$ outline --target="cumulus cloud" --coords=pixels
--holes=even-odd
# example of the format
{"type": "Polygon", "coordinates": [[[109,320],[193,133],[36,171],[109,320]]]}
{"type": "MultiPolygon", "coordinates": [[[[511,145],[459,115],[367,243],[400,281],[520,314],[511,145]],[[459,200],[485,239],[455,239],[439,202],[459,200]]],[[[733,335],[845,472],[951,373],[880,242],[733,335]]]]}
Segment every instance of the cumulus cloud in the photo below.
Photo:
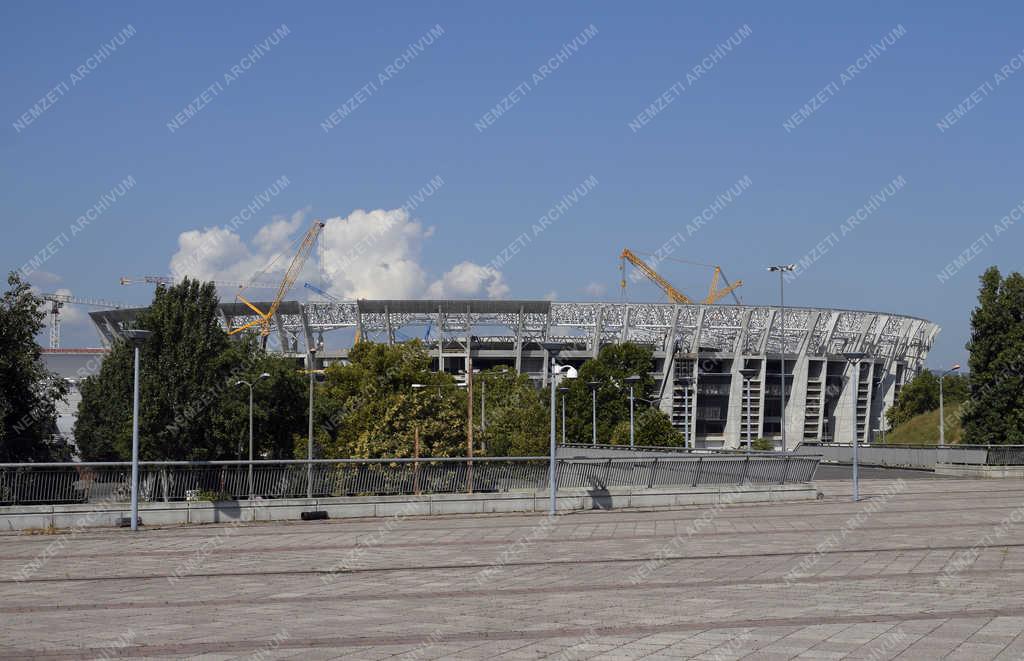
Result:
{"type": "Polygon", "coordinates": [[[588,296],[596,298],[604,296],[607,291],[605,285],[596,282],[592,282],[585,285],[584,291],[588,296]]]}
{"type": "MultiPolygon", "coordinates": [[[[471,297],[483,294],[491,298],[502,298],[510,291],[498,270],[466,261],[456,264],[439,277],[433,279],[420,262],[423,247],[434,231],[434,227],[425,227],[404,209],[366,211],[359,209],[346,216],[327,219],[320,239],[323,247],[323,273],[326,290],[342,299],[375,298],[471,297]]],[[[249,245],[234,230],[218,227],[183,232],[178,238],[178,251],[170,258],[171,273],[178,278],[187,275],[204,279],[248,281],[276,257],[281,256],[260,280],[275,281],[291,261],[291,254],[282,254],[308,225],[306,209],[287,217],[276,217],[259,229],[249,245]]],[[[310,257],[302,277],[313,282],[320,282],[315,254],[310,257]]]]}
{"type": "Polygon", "coordinates": [[[479,265],[468,261],[464,261],[456,265],[428,287],[427,296],[433,298],[462,298],[474,295],[485,289],[489,298],[501,298],[508,294],[509,289],[503,280],[502,274],[492,268],[479,265]]]}

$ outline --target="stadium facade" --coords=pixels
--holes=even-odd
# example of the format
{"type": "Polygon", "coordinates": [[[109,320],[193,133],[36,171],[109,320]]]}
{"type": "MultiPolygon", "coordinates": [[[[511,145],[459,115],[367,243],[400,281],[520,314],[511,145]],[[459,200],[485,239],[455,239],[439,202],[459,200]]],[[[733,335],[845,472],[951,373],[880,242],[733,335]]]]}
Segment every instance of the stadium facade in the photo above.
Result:
{"type": "MultiPolygon", "coordinates": [[[[939,327],[924,319],[887,313],[817,308],[786,308],[784,322],[779,307],[598,302],[580,303],[527,300],[361,300],[349,302],[283,302],[273,320],[269,348],[318,367],[345,360],[355,338],[392,343],[419,336],[431,353],[433,368],[456,373],[471,360],[474,369],[507,365],[531,377],[540,387],[547,384],[551,357],[541,344],[553,342],[563,345],[556,362],[576,366],[595,356],[603,345],[630,341],[653,348],[656,392],[643,394],[661,408],[697,448],[739,447],[756,438],[770,438],[781,447],[782,427],[781,369],[784,357],[786,374],[785,421],[787,450],[804,441],[851,441],[855,432],[862,442],[871,442],[884,426],[884,413],[898,397],[901,387],[921,370],[939,327]],[[843,356],[852,351],[867,354],[855,368],[843,356]]],[[[138,311],[121,309],[89,313],[106,343],[114,342],[121,324],[132,319],[138,311]]],[[[220,305],[224,327],[232,329],[255,319],[249,308],[237,302],[220,305]]],[[[270,303],[256,304],[266,310],[270,303]]]]}

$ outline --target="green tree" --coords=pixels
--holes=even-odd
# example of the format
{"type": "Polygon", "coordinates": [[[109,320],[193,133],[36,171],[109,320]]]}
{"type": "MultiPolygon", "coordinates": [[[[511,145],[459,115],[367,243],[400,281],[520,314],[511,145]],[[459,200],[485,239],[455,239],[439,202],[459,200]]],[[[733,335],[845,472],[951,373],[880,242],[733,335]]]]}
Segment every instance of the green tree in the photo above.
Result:
{"type": "Polygon", "coordinates": [[[651,348],[627,342],[621,344],[605,345],[596,358],[589,360],[582,365],[577,379],[563,381],[562,385],[569,388],[566,397],[567,416],[566,435],[568,441],[587,443],[592,439],[592,397],[589,383],[597,382],[597,431],[598,443],[616,443],[622,440],[621,429],[625,429],[625,443],[628,443],[629,399],[629,387],[624,379],[637,374],[642,380],[633,386],[635,399],[635,433],[640,439],[640,428],[644,428],[643,437],[659,444],[682,443],[682,439],[670,434],[671,423],[666,415],[643,399],[649,398],[654,389],[654,379],[649,375],[655,365],[651,348]]]}
{"type": "Polygon", "coordinates": [[[500,366],[493,369],[483,371],[474,377],[474,420],[479,433],[481,417],[480,402],[486,392],[486,431],[480,435],[480,442],[486,446],[486,454],[493,456],[529,456],[544,455],[548,453],[550,427],[547,407],[539,392],[527,375],[518,373],[506,366],[500,366]]]}
{"type": "Polygon", "coordinates": [[[966,346],[970,353],[970,400],[964,408],[963,423],[963,442],[974,444],[1024,444],[1024,276],[1015,272],[1003,279],[997,267],[991,267],[982,275],[978,306],[971,315],[972,335],[966,346]]]}
{"type": "Polygon", "coordinates": [[[325,379],[315,398],[318,456],[329,458],[357,457],[364,458],[413,457],[415,429],[419,428],[421,456],[466,456],[466,394],[456,386],[455,379],[450,374],[430,372],[430,358],[419,340],[409,342],[392,345],[364,342],[355,345],[350,352],[348,365],[332,365],[325,370],[325,379]],[[412,384],[423,384],[429,387],[413,390],[412,384]]]}
{"type": "Polygon", "coordinates": [[[41,352],[35,338],[43,327],[44,313],[41,306],[46,302],[33,294],[29,286],[14,271],[8,275],[8,287],[0,301],[0,419],[0,462],[28,462],[70,460],[72,450],[65,441],[57,437],[56,418],[56,404],[66,398],[67,386],[64,381],[46,370],[41,359],[41,352]]]}
{"type": "MultiPolygon", "coordinates": [[[[634,440],[636,446],[684,446],[684,439],[683,434],[673,427],[669,418],[660,410],[646,405],[636,412],[634,422],[634,440]]],[[[619,422],[613,429],[611,437],[611,443],[617,445],[629,445],[629,423],[628,419],[619,422]]]]}
{"type": "MultiPolygon", "coordinates": [[[[898,400],[885,414],[890,427],[896,427],[916,416],[939,408],[939,377],[929,370],[923,370],[901,389],[898,400]]],[[[969,380],[967,376],[955,374],[948,374],[943,379],[943,401],[946,408],[964,401],[969,397],[969,380]]]]}
{"type": "MultiPolygon", "coordinates": [[[[140,398],[140,456],[145,460],[196,460],[235,459],[247,454],[248,397],[236,383],[240,379],[253,380],[264,370],[273,376],[257,386],[279,396],[258,399],[260,418],[265,422],[264,437],[270,453],[286,456],[292,442],[283,427],[293,425],[302,417],[301,378],[283,359],[265,355],[251,337],[231,341],[218,322],[217,299],[214,284],[187,279],[172,287],[158,286],[151,306],[138,315],[135,326],[153,332],[141,349],[140,398]]],[[[84,460],[126,460],[131,455],[133,348],[118,342],[105,359],[99,374],[83,381],[75,436],[84,460]]]]}

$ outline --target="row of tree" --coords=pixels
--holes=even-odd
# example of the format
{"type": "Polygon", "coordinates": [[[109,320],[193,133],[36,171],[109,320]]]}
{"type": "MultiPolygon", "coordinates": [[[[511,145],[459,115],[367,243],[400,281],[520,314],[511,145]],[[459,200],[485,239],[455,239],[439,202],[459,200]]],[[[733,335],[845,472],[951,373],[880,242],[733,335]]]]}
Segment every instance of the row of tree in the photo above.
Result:
{"type": "MultiPolygon", "coordinates": [[[[305,457],[309,377],[294,360],[263,352],[254,340],[231,340],[219,325],[214,284],[187,280],[172,287],[158,287],[151,306],[136,318],[137,326],[153,332],[142,348],[140,419],[141,453],[144,459],[202,460],[244,458],[248,451],[248,390],[239,381],[254,382],[254,428],[259,458],[305,457]]],[[[347,364],[329,366],[316,386],[314,410],[316,457],[411,457],[418,436],[421,456],[457,456],[466,453],[467,394],[450,374],[432,372],[425,346],[417,341],[390,346],[363,342],[352,348],[347,364]]],[[[962,402],[965,443],[1024,443],[1024,278],[1018,272],[1004,278],[994,267],[983,274],[979,304],[972,315],[970,379],[949,374],[943,384],[947,402],[962,402]]],[[[45,370],[35,338],[43,327],[43,301],[15,274],[10,274],[0,309],[0,461],[70,460],[75,450],[56,434],[56,407],[67,394],[66,382],[45,370]]],[[[604,347],[598,356],[582,365],[577,379],[563,380],[558,402],[565,401],[567,440],[587,442],[592,436],[591,403],[596,396],[598,441],[625,444],[629,438],[628,376],[642,377],[636,386],[636,443],[644,445],[682,445],[683,437],[648,396],[653,390],[651,350],[626,342],[604,347]]],[[[478,405],[474,407],[473,422],[477,452],[500,456],[545,454],[549,430],[549,390],[539,391],[527,377],[501,365],[475,375],[476,398],[486,389],[486,432],[478,405]]],[[[114,345],[98,374],[79,383],[82,397],[74,433],[78,456],[87,460],[124,460],[130,456],[132,415],[133,355],[128,345],[114,345]]],[[[902,390],[898,404],[888,413],[890,424],[900,425],[914,415],[938,407],[938,377],[925,371],[902,390]]]]}
{"type": "MultiPolygon", "coordinates": [[[[1024,276],[1016,272],[1004,277],[996,267],[991,267],[982,275],[978,306],[971,314],[972,335],[966,347],[970,353],[968,375],[948,374],[942,377],[942,391],[947,416],[957,416],[963,429],[962,442],[970,444],[1024,444],[1024,276]]],[[[898,427],[916,416],[939,408],[939,376],[925,369],[901,389],[897,403],[887,411],[887,419],[891,427],[898,427]]]]}
{"type": "MultiPolygon", "coordinates": [[[[140,453],[143,460],[203,460],[247,458],[249,395],[245,382],[253,383],[255,455],[261,458],[306,457],[308,376],[298,361],[263,352],[253,339],[230,339],[218,323],[216,291],[213,284],[187,280],[170,287],[158,286],[151,305],[136,317],[135,326],[152,332],[141,348],[140,397],[140,453]]],[[[421,456],[458,456],[466,454],[467,393],[451,374],[431,372],[429,355],[420,341],[389,345],[361,342],[350,350],[348,363],[329,366],[315,383],[314,406],[315,457],[411,457],[418,436],[421,456]]],[[[45,371],[35,338],[43,326],[42,300],[12,274],[0,321],[0,393],[4,425],[0,435],[0,459],[7,461],[68,460],[75,450],[56,435],[56,406],[67,394],[66,382],[45,371]]],[[[475,451],[497,456],[545,454],[549,437],[549,390],[539,391],[527,376],[501,365],[475,375],[474,404],[486,393],[486,426],[479,404],[474,412],[475,451]]],[[[645,375],[635,391],[638,398],[650,389],[653,358],[649,349],[628,344],[609,347],[583,366],[579,380],[564,380],[568,439],[591,439],[591,400],[587,382],[598,382],[598,435],[602,442],[628,442],[628,402],[622,380],[632,374],[645,375]]],[[[74,432],[77,455],[84,460],[125,460],[130,457],[132,433],[133,348],[119,342],[113,346],[98,373],[79,382],[81,397],[74,432]]],[[[682,441],[664,414],[637,400],[636,436],[641,443],[674,443],[682,441]]]]}

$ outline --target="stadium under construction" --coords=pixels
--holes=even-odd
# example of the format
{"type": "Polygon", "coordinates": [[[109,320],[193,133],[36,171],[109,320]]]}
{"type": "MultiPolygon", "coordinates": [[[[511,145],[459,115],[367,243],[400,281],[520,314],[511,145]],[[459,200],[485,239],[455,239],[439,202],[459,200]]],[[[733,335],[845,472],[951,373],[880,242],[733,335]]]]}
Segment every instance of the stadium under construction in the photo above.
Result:
{"type": "MultiPolygon", "coordinates": [[[[871,442],[884,425],[884,411],[894,403],[902,386],[920,371],[939,328],[927,320],[889,313],[817,308],[784,308],[749,305],[597,302],[577,303],[540,300],[363,300],[331,302],[279,301],[267,326],[270,332],[268,348],[320,368],[346,359],[355,339],[392,343],[415,337],[421,338],[433,358],[433,368],[456,373],[471,361],[473,369],[507,365],[529,376],[540,386],[546,385],[551,363],[550,342],[559,344],[557,363],[579,366],[609,343],[633,342],[653,348],[656,392],[643,394],[669,416],[696,448],[740,447],[759,437],[773,439],[780,448],[783,424],[782,372],[785,365],[785,425],[787,450],[804,441],[851,441],[855,430],[861,442],[871,442]],[[849,358],[852,353],[865,354],[854,363],[849,358]]],[[[106,344],[115,341],[124,322],[130,322],[140,309],[116,309],[89,313],[106,344]]],[[[261,321],[248,303],[221,303],[222,325],[229,330],[261,321]]],[[[261,310],[271,309],[272,302],[254,303],[261,310]]]]}

